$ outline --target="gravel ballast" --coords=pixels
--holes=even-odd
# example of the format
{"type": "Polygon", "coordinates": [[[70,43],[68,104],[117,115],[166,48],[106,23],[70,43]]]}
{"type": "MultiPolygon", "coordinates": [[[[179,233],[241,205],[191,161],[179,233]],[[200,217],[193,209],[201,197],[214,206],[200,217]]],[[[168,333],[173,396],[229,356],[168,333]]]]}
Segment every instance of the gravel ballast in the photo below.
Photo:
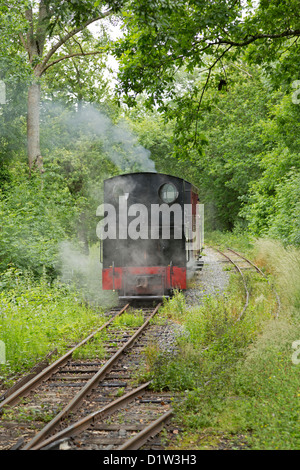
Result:
{"type": "Polygon", "coordinates": [[[186,290],[185,294],[187,305],[190,307],[200,304],[203,298],[207,296],[222,294],[226,289],[228,287],[230,275],[230,271],[223,270],[226,264],[226,259],[224,263],[224,258],[218,253],[211,248],[208,247],[204,249],[202,258],[204,262],[202,270],[196,272],[189,282],[190,287],[186,290]]]}

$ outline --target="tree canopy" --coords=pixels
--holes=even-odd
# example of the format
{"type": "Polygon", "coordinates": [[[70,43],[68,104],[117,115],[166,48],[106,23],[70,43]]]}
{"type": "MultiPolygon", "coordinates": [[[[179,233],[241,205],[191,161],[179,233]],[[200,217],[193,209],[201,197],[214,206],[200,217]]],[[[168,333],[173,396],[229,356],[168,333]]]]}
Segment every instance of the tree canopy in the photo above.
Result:
{"type": "Polygon", "coordinates": [[[75,241],[86,250],[97,241],[95,233],[95,210],[101,200],[103,178],[129,171],[154,170],[183,177],[197,186],[206,208],[206,225],[207,229],[246,230],[256,236],[272,236],[293,244],[300,244],[299,209],[299,112],[300,88],[298,72],[299,40],[299,18],[297,1],[179,0],[78,1],[34,0],[13,1],[0,4],[0,80],[6,83],[6,103],[0,106],[0,180],[1,242],[0,267],[4,270],[11,262],[22,268],[29,267],[40,274],[44,265],[49,273],[56,273],[59,242],[67,238],[75,241]],[[113,53],[120,64],[116,89],[107,70],[107,53],[113,53]],[[116,20],[123,26],[121,40],[111,41],[103,21],[116,20]],[[36,131],[34,152],[27,156],[28,128],[36,131]],[[34,98],[34,107],[30,101],[30,93],[34,98]],[[30,126],[30,116],[36,117],[30,126]]]}
{"type": "MultiPolygon", "coordinates": [[[[156,0],[151,2],[140,0],[129,2],[129,7],[123,14],[125,25],[124,41],[116,45],[115,52],[121,63],[119,94],[125,94],[129,105],[136,104],[136,95],[146,92],[148,105],[156,105],[165,113],[169,113],[171,101],[171,117],[174,118],[174,102],[178,104],[178,115],[187,112],[189,124],[190,109],[192,104],[193,121],[198,122],[203,97],[213,75],[217,71],[220,87],[227,82],[224,66],[225,61],[235,61],[241,54],[247,54],[249,61],[273,65],[274,61],[284,56],[286,49],[294,50],[298,48],[297,40],[300,34],[299,16],[298,9],[299,5],[297,0],[287,1],[272,0],[256,2],[239,0],[224,0],[218,1],[198,0],[184,1],[156,0]],[[190,71],[200,69],[202,79],[194,83],[184,98],[178,95],[178,89],[174,86],[179,69],[190,71]]],[[[198,143],[197,130],[196,126],[193,143],[198,143]]]]}

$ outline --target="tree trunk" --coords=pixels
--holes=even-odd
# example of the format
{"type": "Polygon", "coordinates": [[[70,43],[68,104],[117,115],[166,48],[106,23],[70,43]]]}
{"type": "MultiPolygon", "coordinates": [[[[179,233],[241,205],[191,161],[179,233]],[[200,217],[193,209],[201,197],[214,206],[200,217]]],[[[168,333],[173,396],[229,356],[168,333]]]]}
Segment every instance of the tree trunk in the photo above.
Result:
{"type": "MultiPolygon", "coordinates": [[[[42,173],[44,172],[43,166],[43,162],[40,150],[40,124],[39,120],[40,110],[40,86],[39,79],[49,67],[62,60],[75,56],[95,54],[101,52],[95,51],[86,53],[81,49],[80,53],[71,54],[55,60],[49,63],[50,59],[63,44],[94,22],[112,14],[112,9],[100,15],[96,8],[97,15],[89,20],[85,21],[81,26],[76,26],[62,37],[54,44],[43,59],[44,47],[46,43],[46,39],[49,33],[48,29],[51,19],[55,14],[55,8],[50,7],[50,3],[57,3],[44,0],[40,0],[36,2],[28,2],[28,8],[25,12],[25,17],[27,21],[26,31],[18,33],[20,40],[28,55],[29,61],[32,67],[34,76],[34,81],[30,86],[28,92],[27,136],[27,143],[29,170],[30,176],[35,167],[42,173]],[[34,10],[30,3],[36,3],[34,10]],[[38,4],[38,13],[35,9],[38,4]]],[[[77,7],[81,12],[81,6],[77,7]]],[[[60,19],[64,19],[63,14],[60,19]]],[[[56,21],[60,18],[59,14],[56,21]]]]}
{"type": "Polygon", "coordinates": [[[35,166],[39,169],[42,174],[43,170],[43,163],[41,154],[40,149],[40,84],[35,80],[30,86],[28,92],[28,99],[27,122],[27,142],[28,154],[29,170],[30,174],[31,174],[35,166]]]}

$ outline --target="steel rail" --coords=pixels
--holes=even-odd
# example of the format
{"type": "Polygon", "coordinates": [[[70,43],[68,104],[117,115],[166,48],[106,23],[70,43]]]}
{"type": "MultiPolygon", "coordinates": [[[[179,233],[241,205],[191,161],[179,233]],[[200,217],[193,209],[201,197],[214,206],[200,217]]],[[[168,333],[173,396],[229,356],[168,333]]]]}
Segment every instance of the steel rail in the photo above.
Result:
{"type": "Polygon", "coordinates": [[[142,395],[144,393],[151,382],[148,382],[131,391],[122,397],[120,397],[99,410],[89,414],[80,420],[72,424],[66,428],[55,434],[30,449],[33,450],[45,450],[52,449],[68,438],[73,437],[82,432],[90,426],[94,424],[98,421],[105,418],[117,410],[121,409],[124,406],[132,401],[138,396],[142,395]]]}
{"type": "Polygon", "coordinates": [[[226,249],[229,251],[230,251],[238,256],[243,259],[253,267],[254,267],[256,271],[260,273],[264,278],[265,276],[265,275],[259,267],[255,265],[252,261],[248,259],[236,251],[232,249],[227,247],[226,249]]]}
{"type": "Polygon", "coordinates": [[[267,281],[271,287],[276,297],[276,299],[278,307],[276,312],[275,317],[278,318],[281,307],[280,297],[279,296],[275,288],[270,282],[269,280],[260,268],[253,263],[253,262],[234,250],[230,248],[226,248],[230,251],[234,253],[243,259],[255,268],[257,272],[259,272],[267,281]]]}
{"type": "Polygon", "coordinates": [[[164,414],[159,418],[150,424],[144,429],[133,437],[120,446],[117,450],[138,450],[141,446],[147,442],[150,437],[153,437],[161,431],[163,424],[167,422],[171,417],[174,411],[171,409],[164,414]]]}
{"type": "Polygon", "coordinates": [[[219,253],[230,261],[234,266],[241,276],[242,278],[245,290],[245,300],[243,308],[239,315],[238,319],[237,320],[239,321],[243,315],[249,304],[249,293],[246,281],[244,275],[241,270],[239,266],[227,255],[216,247],[211,247],[214,249],[219,252],[219,253]]]}
{"type": "Polygon", "coordinates": [[[144,323],[128,341],[114,354],[84,386],[62,410],[42,429],[38,432],[30,442],[26,444],[23,450],[28,450],[34,447],[39,443],[46,439],[46,438],[67,415],[77,407],[80,403],[97,385],[112,368],[119,358],[128,347],[132,345],[137,338],[144,330],[150,321],[155,315],[162,303],[159,303],[151,314],[144,323]]]}
{"type": "Polygon", "coordinates": [[[54,362],[44,369],[33,378],[6,398],[0,405],[0,415],[4,407],[8,405],[12,406],[16,404],[21,398],[26,396],[42,382],[45,381],[54,374],[57,370],[68,362],[72,356],[75,351],[82,346],[92,339],[95,335],[105,328],[127,309],[130,304],[128,303],[118,312],[104,324],[100,328],[96,330],[83,340],[54,362]]]}

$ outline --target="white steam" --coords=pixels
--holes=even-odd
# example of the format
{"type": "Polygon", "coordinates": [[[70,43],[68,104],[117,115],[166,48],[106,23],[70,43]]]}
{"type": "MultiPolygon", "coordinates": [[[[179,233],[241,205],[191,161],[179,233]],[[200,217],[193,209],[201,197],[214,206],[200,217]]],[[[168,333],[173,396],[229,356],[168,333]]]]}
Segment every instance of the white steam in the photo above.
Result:
{"type": "Polygon", "coordinates": [[[73,286],[81,293],[84,300],[90,304],[98,305],[104,307],[108,307],[118,304],[118,299],[116,293],[102,290],[102,266],[99,260],[99,247],[97,246],[91,248],[88,255],[83,254],[76,246],[69,241],[65,241],[60,244],[60,259],[61,281],[67,284],[71,284],[73,286]]]}
{"type": "MultiPolygon", "coordinates": [[[[125,119],[114,124],[110,118],[91,105],[83,105],[76,111],[69,111],[59,105],[51,103],[43,103],[44,110],[48,115],[44,121],[51,127],[51,121],[53,126],[60,126],[61,130],[57,135],[53,132],[50,146],[56,151],[64,146],[59,139],[60,135],[64,136],[69,144],[87,145],[87,151],[94,142],[100,143],[99,151],[119,169],[120,173],[141,172],[156,172],[154,162],[150,159],[151,152],[138,143],[138,137],[134,135],[125,119]]],[[[63,282],[72,284],[81,291],[84,297],[88,302],[106,306],[115,305],[117,297],[115,293],[102,290],[102,266],[99,259],[99,246],[89,247],[89,254],[84,254],[75,245],[68,241],[64,241],[60,246],[60,264],[61,278],[63,282]]],[[[91,181],[87,186],[91,186],[91,200],[100,197],[99,204],[103,196],[99,194],[99,181],[91,181]]],[[[67,150],[67,156],[72,155],[72,150],[67,150]]],[[[95,230],[98,222],[95,217],[95,230]]],[[[98,174],[101,175],[101,167],[98,174]]]]}
{"type": "Polygon", "coordinates": [[[102,113],[91,105],[86,105],[77,112],[70,115],[67,120],[67,124],[70,130],[75,131],[75,135],[79,132],[85,131],[90,135],[92,139],[100,139],[104,153],[122,172],[140,171],[151,172],[155,172],[155,163],[150,159],[151,152],[138,143],[138,138],[131,131],[128,124],[124,118],[115,125],[110,118],[102,113]]]}

